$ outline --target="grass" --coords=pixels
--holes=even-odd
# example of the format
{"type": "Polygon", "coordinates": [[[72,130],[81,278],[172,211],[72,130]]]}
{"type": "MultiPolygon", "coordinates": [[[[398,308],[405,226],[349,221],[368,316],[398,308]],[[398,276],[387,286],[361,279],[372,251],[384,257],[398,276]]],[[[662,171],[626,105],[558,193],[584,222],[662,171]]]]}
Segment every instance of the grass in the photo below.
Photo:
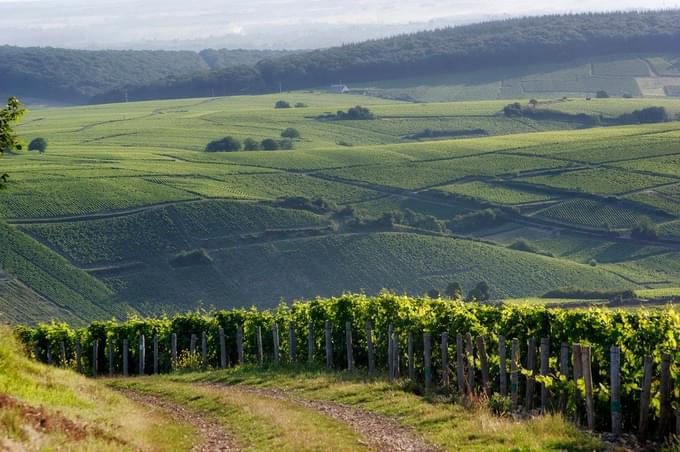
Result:
{"type": "Polygon", "coordinates": [[[140,381],[120,380],[109,382],[111,386],[157,395],[197,411],[206,413],[224,426],[227,431],[232,434],[240,447],[246,450],[317,451],[332,449],[342,451],[356,450],[360,451],[369,449],[360,441],[360,437],[345,425],[337,422],[326,416],[291,403],[240,391],[236,388],[232,390],[224,390],[214,387],[184,384],[158,377],[152,379],[146,378],[140,381]]]}
{"type": "Polygon", "coordinates": [[[190,374],[165,377],[169,380],[180,382],[184,385],[204,382],[261,387],[282,389],[297,396],[315,400],[322,400],[346,404],[394,418],[404,425],[413,428],[429,442],[445,450],[458,450],[463,447],[467,450],[592,450],[600,447],[598,440],[579,431],[558,415],[551,415],[524,421],[518,421],[493,415],[484,407],[468,409],[444,400],[423,398],[382,380],[366,380],[360,377],[343,374],[331,374],[321,371],[286,369],[271,369],[265,370],[245,367],[201,374],[190,374]]]}
{"type": "Polygon", "coordinates": [[[0,334],[3,339],[0,343],[0,394],[9,396],[32,409],[41,411],[55,428],[37,429],[34,420],[23,414],[21,410],[0,404],[0,448],[12,450],[74,450],[97,451],[138,450],[187,450],[196,438],[198,433],[189,426],[180,424],[152,410],[136,405],[102,385],[72,372],[36,363],[24,357],[10,330],[0,325],[0,334]],[[60,418],[76,424],[84,433],[81,438],[61,429],[60,418]]]}

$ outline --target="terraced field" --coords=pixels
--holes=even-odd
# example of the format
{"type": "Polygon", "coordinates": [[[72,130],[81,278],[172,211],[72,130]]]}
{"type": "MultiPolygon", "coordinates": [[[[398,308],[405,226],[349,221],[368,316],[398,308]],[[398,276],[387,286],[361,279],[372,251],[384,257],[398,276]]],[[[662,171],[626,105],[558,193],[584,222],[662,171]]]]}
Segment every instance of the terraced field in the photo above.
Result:
{"type": "MultiPolygon", "coordinates": [[[[7,155],[1,165],[11,176],[9,189],[0,194],[0,217],[9,224],[2,224],[0,266],[7,276],[1,294],[11,293],[44,308],[18,312],[1,300],[0,311],[11,318],[39,320],[41,310],[57,318],[86,319],[125,315],[130,308],[143,314],[169,312],[202,306],[273,306],[281,299],[336,294],[346,290],[377,292],[383,288],[417,294],[459,280],[467,291],[482,279],[490,282],[493,298],[535,296],[565,284],[596,288],[661,287],[680,283],[680,268],[660,264],[680,251],[680,213],[679,122],[573,130],[575,123],[507,118],[499,113],[508,100],[411,104],[364,96],[286,93],[278,95],[117,104],[90,107],[34,109],[18,129],[27,140],[41,135],[49,141],[47,153],[7,155]],[[208,141],[230,135],[240,139],[277,138],[285,127],[297,128],[302,136],[290,151],[203,152],[208,141]],[[369,107],[378,119],[358,121],[319,121],[317,116],[359,104],[369,107]],[[648,243],[631,238],[630,229],[647,219],[656,224],[663,241],[648,243]],[[306,108],[274,109],[278,99],[307,104],[306,108]],[[521,238],[529,241],[535,252],[507,248],[521,238]]],[[[614,116],[647,106],[662,105],[671,113],[680,112],[680,100],[654,99],[561,100],[542,100],[547,109],[614,116]]],[[[613,61],[592,66],[603,77],[626,66],[632,77],[640,65],[613,61]]]]}

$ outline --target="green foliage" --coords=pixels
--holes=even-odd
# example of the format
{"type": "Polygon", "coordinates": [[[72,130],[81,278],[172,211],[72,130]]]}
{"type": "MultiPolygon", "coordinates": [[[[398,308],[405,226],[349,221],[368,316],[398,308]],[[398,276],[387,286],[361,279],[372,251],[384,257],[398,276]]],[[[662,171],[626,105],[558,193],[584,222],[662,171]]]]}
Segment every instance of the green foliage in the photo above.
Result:
{"type": "Polygon", "coordinates": [[[657,240],[659,234],[658,227],[647,217],[642,217],[640,221],[632,228],[631,233],[631,237],[639,239],[648,240],[657,240]]]}
{"type": "Polygon", "coordinates": [[[323,120],[371,120],[375,119],[375,116],[368,108],[360,106],[356,106],[348,109],[348,111],[346,112],[340,110],[335,114],[325,114],[318,117],[318,119],[323,120]]]}
{"type": "Polygon", "coordinates": [[[300,133],[297,129],[293,128],[288,128],[281,132],[281,137],[291,139],[296,139],[301,137],[300,133]]]}
{"type": "MultiPolygon", "coordinates": [[[[4,108],[0,109],[0,158],[5,151],[18,150],[22,149],[22,143],[19,137],[14,133],[13,126],[23,115],[25,111],[20,102],[14,96],[8,99],[7,104],[4,108]]],[[[5,173],[0,172],[0,188],[3,188],[9,176],[5,173]]]]}
{"type": "Polygon", "coordinates": [[[280,100],[275,103],[275,108],[278,109],[286,109],[291,108],[291,106],[289,102],[284,100],[280,100]]]}
{"type": "Polygon", "coordinates": [[[243,143],[243,147],[245,151],[255,151],[260,149],[260,143],[254,139],[249,137],[245,139],[243,143]]]}
{"type": "Polygon", "coordinates": [[[266,151],[272,151],[279,150],[280,148],[280,144],[276,140],[269,138],[262,140],[261,144],[261,148],[266,151]]]}
{"type": "Polygon", "coordinates": [[[596,93],[595,97],[598,99],[606,99],[610,97],[606,90],[598,90],[596,93]]]}
{"type": "Polygon", "coordinates": [[[480,281],[482,282],[477,283],[475,287],[468,293],[468,300],[475,301],[488,301],[491,296],[490,291],[490,287],[488,283],[484,281],[480,281]]]}
{"type": "Polygon", "coordinates": [[[227,136],[221,139],[212,141],[206,146],[205,150],[208,152],[219,152],[224,151],[228,152],[239,151],[242,147],[241,142],[237,139],[231,136],[227,136]]]}
{"type": "Polygon", "coordinates": [[[28,148],[29,151],[40,151],[38,152],[43,153],[46,151],[47,147],[47,142],[44,138],[40,137],[34,139],[29,143],[28,148]]]}
{"type": "Polygon", "coordinates": [[[445,291],[445,295],[451,299],[457,300],[458,299],[462,299],[463,295],[463,290],[461,284],[457,282],[453,282],[448,284],[445,291]]]}

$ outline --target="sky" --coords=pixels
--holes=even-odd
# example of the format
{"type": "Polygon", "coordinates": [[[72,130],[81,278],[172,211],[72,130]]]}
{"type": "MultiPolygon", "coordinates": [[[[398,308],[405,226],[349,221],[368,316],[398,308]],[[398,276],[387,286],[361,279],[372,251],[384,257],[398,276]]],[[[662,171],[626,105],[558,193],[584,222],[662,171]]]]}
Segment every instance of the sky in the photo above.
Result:
{"type": "Polygon", "coordinates": [[[206,47],[297,49],[323,47],[441,26],[462,24],[501,18],[552,13],[667,8],[680,7],[680,0],[553,0],[546,2],[529,0],[259,0],[0,0],[0,44],[98,49],[103,48],[134,48],[199,50],[206,47]]]}

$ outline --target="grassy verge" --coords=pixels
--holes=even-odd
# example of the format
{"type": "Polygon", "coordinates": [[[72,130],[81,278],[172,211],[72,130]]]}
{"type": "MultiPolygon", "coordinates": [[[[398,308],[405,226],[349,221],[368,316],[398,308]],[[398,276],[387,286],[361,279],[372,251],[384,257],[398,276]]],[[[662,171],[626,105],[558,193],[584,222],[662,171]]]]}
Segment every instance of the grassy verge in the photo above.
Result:
{"type": "Polygon", "coordinates": [[[509,417],[497,417],[486,408],[466,408],[443,399],[422,397],[380,380],[367,380],[357,376],[299,369],[262,369],[249,367],[205,373],[176,374],[155,379],[159,385],[163,381],[183,384],[208,382],[282,389],[308,399],[339,402],[395,418],[402,424],[413,428],[429,442],[447,450],[568,450],[594,450],[602,447],[598,439],[579,430],[559,415],[549,415],[526,420],[515,420],[509,417]]]}
{"type": "Polygon", "coordinates": [[[313,451],[335,450],[340,451],[357,451],[368,450],[362,443],[360,437],[346,426],[318,413],[289,402],[242,392],[235,388],[228,390],[213,387],[193,385],[171,381],[167,378],[159,377],[129,380],[115,380],[109,383],[114,387],[153,394],[206,414],[223,424],[226,430],[232,434],[241,448],[246,450],[313,451]]]}
{"type": "Polygon", "coordinates": [[[158,450],[171,451],[188,449],[194,441],[196,432],[190,427],[176,423],[154,411],[142,407],[117,394],[99,383],[78,375],[73,372],[39,364],[24,357],[8,328],[0,326],[0,450],[77,450],[81,451],[158,450]]]}

